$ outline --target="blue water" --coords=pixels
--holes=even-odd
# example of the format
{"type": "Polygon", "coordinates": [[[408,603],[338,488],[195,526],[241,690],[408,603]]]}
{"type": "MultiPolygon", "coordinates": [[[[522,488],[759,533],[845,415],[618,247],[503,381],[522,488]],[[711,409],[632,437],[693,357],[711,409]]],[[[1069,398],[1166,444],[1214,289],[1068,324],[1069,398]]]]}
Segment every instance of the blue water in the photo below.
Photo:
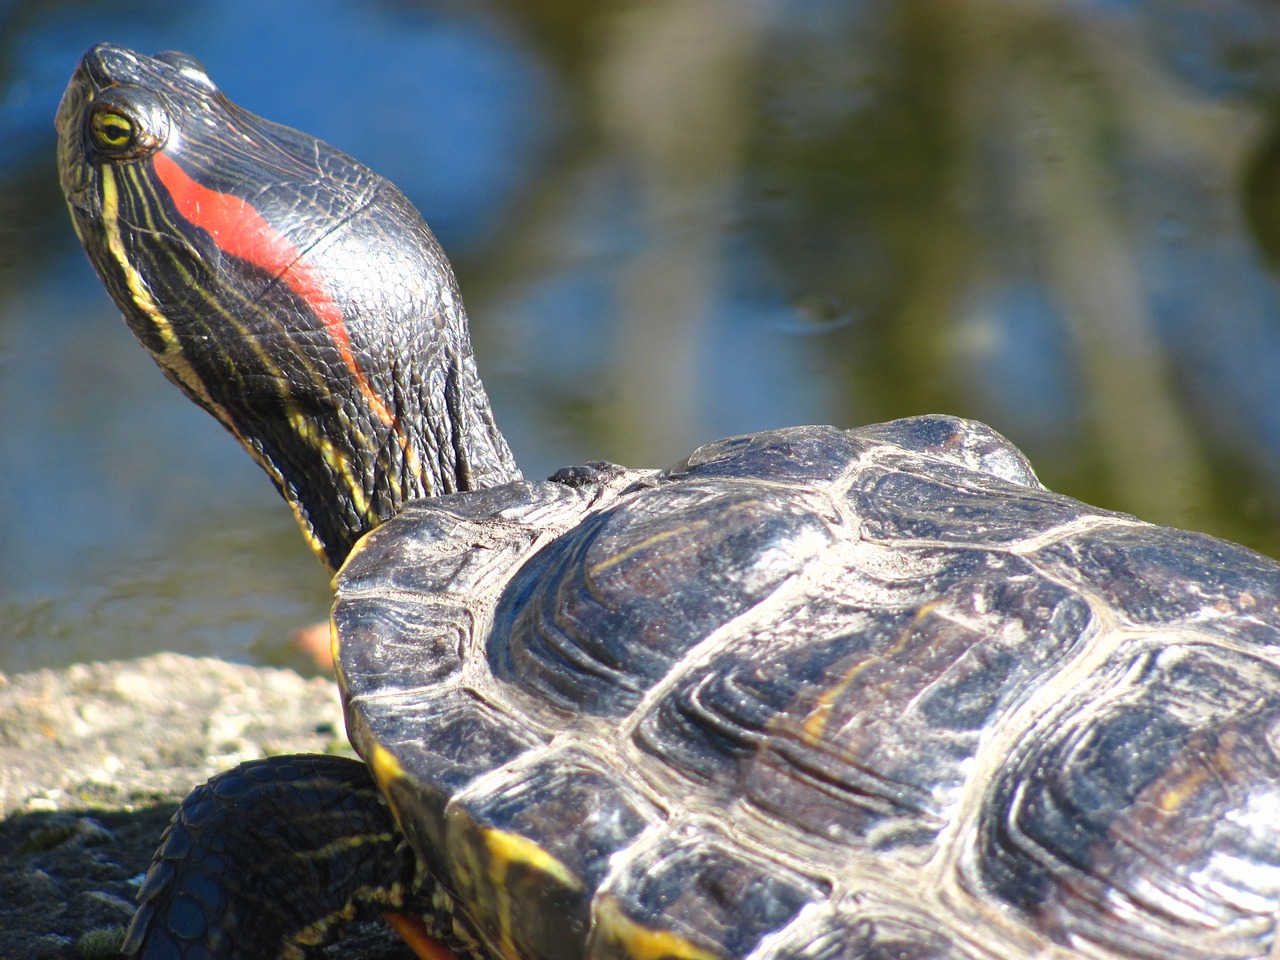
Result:
{"type": "Polygon", "coordinates": [[[1128,2],[1019,5],[692,0],[647,6],[207,1],[0,4],[0,617],[0,671],[172,649],[273,660],[291,629],[324,617],[328,584],[269,484],[219,427],[178,396],[131,339],[78,250],[57,191],[51,116],[80,51],[98,41],[195,54],[227,94],[251,110],[324,137],[396,181],[424,211],[454,261],[472,314],[477,353],[500,418],[528,474],[593,457],[660,466],[714,436],[799,422],[860,423],[934,410],[982,417],[1024,446],[1050,486],[1155,520],[1208,530],[1280,555],[1280,169],[1280,14],[1263,2],[1128,2]]]}

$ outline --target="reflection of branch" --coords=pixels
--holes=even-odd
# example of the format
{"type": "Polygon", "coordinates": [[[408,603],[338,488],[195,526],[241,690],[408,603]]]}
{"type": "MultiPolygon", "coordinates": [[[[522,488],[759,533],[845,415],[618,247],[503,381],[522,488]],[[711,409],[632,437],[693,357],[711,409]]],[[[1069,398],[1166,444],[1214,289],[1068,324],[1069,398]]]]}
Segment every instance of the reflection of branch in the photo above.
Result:
{"type": "MultiPolygon", "coordinates": [[[[1098,145],[1105,141],[1103,125],[1110,121],[1092,101],[1099,92],[1086,82],[1062,82],[1073,73],[1072,64],[1052,63],[1023,73],[1027,85],[1021,103],[1036,113],[1022,116],[1024,130],[1034,129],[1039,137],[1033,156],[1027,157],[1024,199],[1044,223],[1040,239],[1046,273],[1066,314],[1090,407],[1089,423],[1118,504],[1166,522],[1194,521],[1192,505],[1203,500],[1207,486],[1206,469],[1196,439],[1173,392],[1170,368],[1134,260],[1134,247],[1116,205],[1106,200],[1120,189],[1113,175],[1098,158],[1098,145]]],[[[1109,99],[1104,106],[1114,109],[1119,104],[1109,99]]]]}
{"type": "Polygon", "coordinates": [[[600,111],[639,169],[645,203],[641,224],[651,242],[624,272],[619,297],[622,319],[612,381],[617,385],[611,421],[617,432],[612,444],[633,452],[637,462],[668,463],[708,437],[700,435],[698,420],[699,347],[720,287],[720,239],[729,220],[734,182],[753,94],[747,68],[762,25],[751,5],[738,0],[670,0],[643,6],[619,23],[612,48],[601,65],[598,87],[600,111]]]}

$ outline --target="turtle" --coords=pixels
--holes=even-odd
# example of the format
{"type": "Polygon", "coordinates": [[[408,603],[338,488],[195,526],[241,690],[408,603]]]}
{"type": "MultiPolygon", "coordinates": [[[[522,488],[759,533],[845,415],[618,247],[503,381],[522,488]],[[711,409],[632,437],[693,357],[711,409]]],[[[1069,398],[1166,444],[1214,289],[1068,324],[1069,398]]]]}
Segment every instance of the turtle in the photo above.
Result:
{"type": "Polygon", "coordinates": [[[1275,957],[1280,950],[1280,565],[1244,547],[1091,506],[1047,490],[1021,452],[991,427],[955,416],[923,415],[852,429],[810,425],[715,440],[666,470],[590,462],[527,481],[498,429],[476,368],[461,297],[448,261],[420,215],[396,188],[338,149],[233,105],[191,56],[98,45],[83,55],[57,112],[59,174],[76,230],[105,287],[169,380],[227,427],[274,481],[320,559],[335,573],[332,642],[350,741],[360,757],[276,757],[247,763],[198,787],[176,812],[142,886],[125,953],[146,958],[309,957],[353,916],[384,912],[422,955],[498,960],[938,960],[1275,957]]]}

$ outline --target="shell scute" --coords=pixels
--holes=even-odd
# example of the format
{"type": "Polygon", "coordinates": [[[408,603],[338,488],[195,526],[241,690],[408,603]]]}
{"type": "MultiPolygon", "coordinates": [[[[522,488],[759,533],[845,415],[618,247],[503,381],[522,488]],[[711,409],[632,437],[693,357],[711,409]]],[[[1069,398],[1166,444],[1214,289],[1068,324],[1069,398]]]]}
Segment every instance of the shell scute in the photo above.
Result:
{"type": "MultiPolygon", "coordinates": [[[[860,442],[877,445],[888,444],[914,455],[925,455],[960,467],[964,473],[972,472],[986,475],[1015,484],[1036,489],[1044,489],[1029,462],[1018,448],[995,430],[983,423],[945,415],[925,415],[865,426],[847,431],[849,435],[860,442]]],[[[897,459],[892,452],[882,449],[878,455],[887,459],[897,459]]],[[[919,462],[919,456],[907,456],[906,462],[919,462]]]]}
{"type": "Polygon", "coordinates": [[[983,553],[957,552],[943,575],[917,585],[920,605],[896,610],[868,608],[855,624],[859,642],[832,645],[847,652],[829,665],[821,682],[797,685],[795,700],[778,710],[768,739],[747,769],[741,790],[749,801],[820,849],[831,844],[878,849],[920,848],[911,859],[931,857],[939,833],[953,821],[972,770],[986,744],[1051,674],[1079,653],[1093,630],[1089,610],[1079,597],[1029,574],[1027,565],[983,553]]]}
{"type": "Polygon", "coordinates": [[[333,624],[341,643],[338,675],[346,696],[356,698],[369,694],[383,694],[396,690],[413,690],[427,684],[441,684],[459,671],[462,664],[461,651],[474,629],[471,611],[463,606],[448,603],[424,604],[417,598],[409,600],[397,597],[367,597],[354,597],[334,611],[333,624]]]}
{"type": "Polygon", "coordinates": [[[910,541],[991,546],[1014,545],[1061,527],[1084,516],[1114,516],[1049,492],[949,466],[940,465],[925,475],[920,472],[918,462],[907,467],[888,462],[863,471],[847,495],[857,516],[862,519],[864,536],[881,542],[910,541]]]}
{"type": "Polygon", "coordinates": [[[879,896],[860,897],[807,910],[789,926],[770,939],[755,955],[755,960],[987,960],[1004,959],[997,944],[993,951],[981,950],[959,939],[944,918],[921,910],[915,901],[885,902],[882,891],[879,896]]]}
{"type": "Polygon", "coordinates": [[[663,816],[614,769],[573,747],[553,750],[504,771],[456,799],[447,811],[450,870],[478,928],[507,955],[567,960],[581,957],[589,928],[591,903],[610,866],[611,858],[663,816]]]}
{"type": "Polygon", "coordinates": [[[583,525],[535,555],[515,577],[496,613],[487,649],[493,675],[569,713],[622,717],[632,712],[645,692],[689,651],[719,627],[763,601],[788,580],[798,576],[844,534],[829,500],[821,494],[742,482],[726,485],[694,479],[644,489],[590,517],[583,525]]]}
{"type": "Polygon", "coordinates": [[[563,485],[543,481],[511,483],[485,490],[437,497],[408,503],[391,526],[378,527],[362,539],[347,560],[340,574],[345,596],[402,594],[414,597],[481,596],[502,586],[531,544],[542,535],[545,517],[575,518],[588,502],[582,493],[563,485]]]}
{"type": "Polygon", "coordinates": [[[1076,594],[1037,576],[1025,560],[977,551],[931,551],[910,581],[890,580],[871,563],[842,578],[820,579],[722,643],[708,659],[688,665],[639,717],[631,739],[665,771],[675,771],[725,803],[744,797],[794,843],[813,849],[815,858],[838,861],[848,846],[881,848],[928,845],[947,823],[985,733],[1003,722],[1052,671],[1077,654],[1092,632],[1090,607],[1076,594]]]}
{"type": "Polygon", "coordinates": [[[1132,525],[1078,536],[1042,547],[1035,558],[1062,581],[1096,593],[1105,604],[1134,625],[1213,624],[1216,630],[1233,633],[1251,643],[1272,648],[1280,645],[1280,574],[1274,562],[1244,547],[1201,534],[1145,525],[1132,525]]]}
{"type": "Polygon", "coordinates": [[[339,680],[352,698],[439,683],[462,668],[468,642],[481,628],[472,611],[504,586],[511,572],[541,534],[536,524],[505,523],[470,516],[485,506],[513,514],[519,505],[532,512],[547,502],[575,505],[580,496],[556,484],[520,482],[475,494],[445,496],[408,504],[393,523],[376,529],[359,542],[337,578],[344,601],[335,605],[333,619],[337,639],[335,658],[339,680]],[[468,506],[474,496],[481,503],[468,506]]]}
{"type": "Polygon", "coordinates": [[[687,458],[666,472],[669,477],[678,479],[693,478],[721,481],[739,479],[754,481],[766,478],[778,484],[825,488],[837,482],[867,446],[855,436],[830,426],[808,426],[783,429],[727,438],[703,445],[687,458]]]}
{"type": "Polygon", "coordinates": [[[1090,673],[1029,731],[997,774],[977,823],[979,881],[1001,898],[1038,917],[1060,942],[1099,942],[1128,957],[1249,957],[1267,955],[1280,902],[1280,843],[1275,828],[1280,812],[1280,669],[1237,650],[1204,643],[1153,645],[1147,639],[1126,644],[1100,668],[1090,673]]]}
{"type": "MultiPolygon", "coordinates": [[[[369,759],[381,751],[395,759],[394,776],[378,778],[402,827],[433,869],[444,869],[446,807],[456,794],[478,779],[544,743],[546,738],[515,717],[492,707],[464,688],[443,687],[348,702],[348,732],[359,753],[369,759]]],[[[380,765],[372,763],[376,776],[380,765]]]]}
{"type": "Polygon", "coordinates": [[[747,957],[769,933],[786,926],[807,904],[825,902],[831,891],[825,882],[795,872],[780,864],[751,857],[740,848],[718,839],[709,827],[701,825],[684,836],[678,829],[659,837],[627,861],[599,897],[587,954],[593,960],[657,960],[666,955],[688,960],[747,957]]]}

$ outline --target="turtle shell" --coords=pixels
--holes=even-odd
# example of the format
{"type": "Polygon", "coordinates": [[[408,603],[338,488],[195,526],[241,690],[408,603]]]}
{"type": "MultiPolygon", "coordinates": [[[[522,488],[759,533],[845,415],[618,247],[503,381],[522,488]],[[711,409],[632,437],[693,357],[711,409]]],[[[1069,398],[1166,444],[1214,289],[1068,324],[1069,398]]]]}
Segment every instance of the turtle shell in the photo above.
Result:
{"type": "Polygon", "coordinates": [[[980,423],[931,416],[849,431],[813,426],[720,440],[665,473],[592,465],[533,482],[419,501],[365,538],[340,575],[333,623],[351,734],[421,858],[455,897],[466,931],[503,958],[1009,958],[1039,956],[1209,958],[1273,956],[1280,891],[1280,566],[1240,546],[1099,510],[1045,490],[1015,447],[980,423]]]}

